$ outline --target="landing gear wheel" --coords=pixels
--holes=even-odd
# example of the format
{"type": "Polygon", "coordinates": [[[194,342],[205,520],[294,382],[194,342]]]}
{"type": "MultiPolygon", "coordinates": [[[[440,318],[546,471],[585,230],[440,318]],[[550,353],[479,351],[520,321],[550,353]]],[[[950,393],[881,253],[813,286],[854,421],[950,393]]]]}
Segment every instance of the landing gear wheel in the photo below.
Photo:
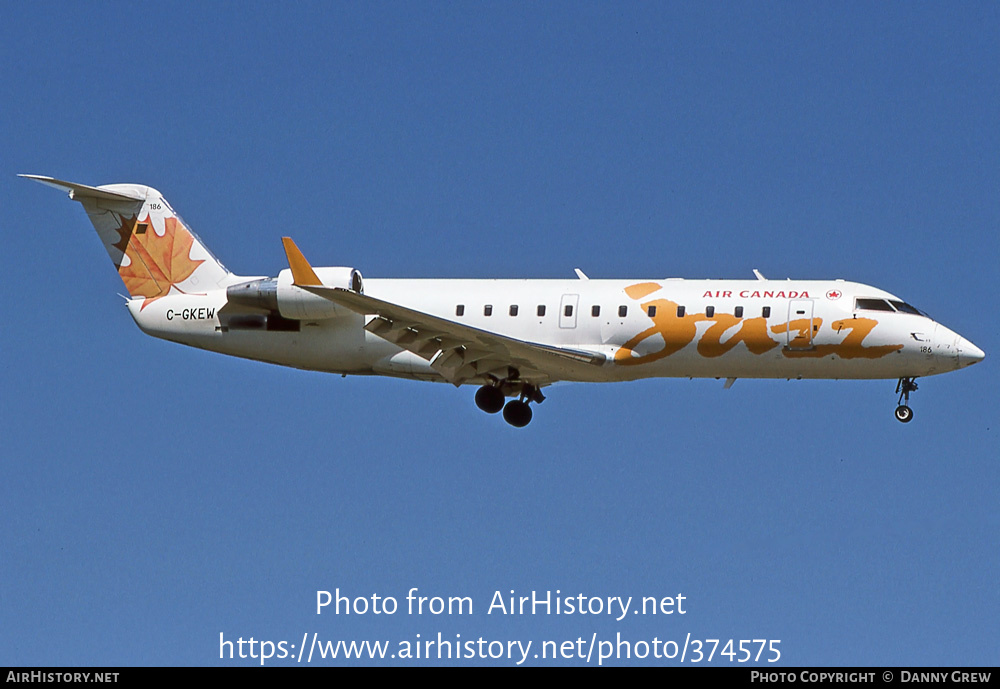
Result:
{"type": "Polygon", "coordinates": [[[510,400],[503,409],[503,417],[510,425],[520,428],[525,426],[531,421],[532,415],[531,409],[527,402],[516,400],[510,400]]]}
{"type": "Polygon", "coordinates": [[[909,406],[903,405],[899,405],[895,411],[895,416],[898,421],[905,423],[907,423],[913,419],[913,413],[909,406]]]}
{"type": "Polygon", "coordinates": [[[505,397],[499,388],[491,385],[484,385],[476,392],[475,399],[476,405],[485,412],[491,414],[495,414],[503,409],[505,397]]]}

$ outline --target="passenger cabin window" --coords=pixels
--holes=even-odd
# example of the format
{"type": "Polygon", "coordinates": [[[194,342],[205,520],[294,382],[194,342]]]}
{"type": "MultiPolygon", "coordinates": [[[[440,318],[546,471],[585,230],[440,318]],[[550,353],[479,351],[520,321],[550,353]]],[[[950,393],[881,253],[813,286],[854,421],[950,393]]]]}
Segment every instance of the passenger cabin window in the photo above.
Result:
{"type": "Polygon", "coordinates": [[[655,317],[656,313],[656,305],[652,305],[647,308],[647,313],[648,317],[652,318],[655,317]]]}
{"type": "Polygon", "coordinates": [[[734,315],[737,317],[742,317],[743,315],[743,307],[741,306],[737,306],[734,311],[734,315]]]}
{"type": "Polygon", "coordinates": [[[518,305],[510,305],[509,310],[509,315],[513,317],[517,316],[518,314],[518,305]]]}
{"type": "Polygon", "coordinates": [[[771,312],[771,308],[768,306],[766,306],[762,308],[762,317],[766,318],[770,317],[771,312]]]}
{"type": "Polygon", "coordinates": [[[485,305],[484,308],[484,316],[491,316],[493,308],[492,305],[485,305]]]}
{"type": "Polygon", "coordinates": [[[544,305],[538,305],[537,308],[537,316],[540,317],[544,317],[546,313],[546,306],[544,305]]]}
{"type": "Polygon", "coordinates": [[[464,305],[457,305],[455,311],[455,316],[460,317],[464,316],[464,312],[465,308],[464,305]]]}
{"type": "Polygon", "coordinates": [[[619,305],[618,313],[619,317],[626,317],[627,315],[627,306],[625,305],[621,305],[620,307],[619,305]]]}
{"type": "Polygon", "coordinates": [[[680,318],[684,317],[685,313],[685,307],[683,306],[678,306],[677,309],[676,313],[678,318],[680,318]]]}
{"type": "Polygon", "coordinates": [[[715,308],[714,306],[707,306],[706,309],[706,316],[708,317],[712,317],[714,316],[715,308]]]}
{"type": "Polygon", "coordinates": [[[573,305],[569,304],[565,305],[564,314],[567,317],[571,317],[573,314],[573,305]]]}
{"type": "Polygon", "coordinates": [[[600,315],[600,306],[598,305],[593,305],[592,308],[592,317],[599,317],[600,315]]]}
{"type": "Polygon", "coordinates": [[[859,310],[867,310],[893,312],[894,310],[887,301],[882,299],[868,298],[857,298],[855,301],[855,308],[859,310]]]}

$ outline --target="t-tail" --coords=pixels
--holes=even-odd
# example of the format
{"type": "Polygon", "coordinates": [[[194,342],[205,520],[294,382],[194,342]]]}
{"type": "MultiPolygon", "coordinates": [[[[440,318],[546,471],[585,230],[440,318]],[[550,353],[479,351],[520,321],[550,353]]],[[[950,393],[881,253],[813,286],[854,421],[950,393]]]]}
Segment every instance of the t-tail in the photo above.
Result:
{"type": "Polygon", "coordinates": [[[172,293],[198,294],[227,286],[241,279],[229,272],[180,218],[157,190],[143,185],[117,184],[95,187],[63,181],[49,177],[23,174],[21,176],[68,192],[70,198],[82,204],[132,298],[154,299],[172,293]]]}

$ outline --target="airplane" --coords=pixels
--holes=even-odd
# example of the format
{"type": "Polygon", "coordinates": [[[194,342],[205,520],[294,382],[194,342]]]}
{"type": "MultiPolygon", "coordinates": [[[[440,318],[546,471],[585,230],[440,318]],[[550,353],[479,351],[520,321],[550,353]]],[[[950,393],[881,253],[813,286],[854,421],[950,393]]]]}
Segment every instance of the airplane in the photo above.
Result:
{"type": "Polygon", "coordinates": [[[478,386],[474,401],[484,412],[501,414],[510,425],[523,428],[532,420],[532,406],[546,399],[541,390],[558,381],[615,382],[654,377],[717,378],[728,388],[739,378],[790,379],[897,379],[895,417],[904,424],[913,418],[908,396],[917,389],[916,378],[962,369],[985,358],[982,349],[892,294],[864,284],[840,280],[767,280],[754,268],[755,280],[697,279],[591,280],[578,268],[575,279],[366,279],[353,267],[313,267],[289,236],[282,239],[289,267],[272,276],[239,276],[226,269],[155,188],[133,184],[89,186],[37,175],[19,175],[63,191],[82,204],[128,290],[127,308],[140,329],[149,335],[198,348],[296,368],[349,375],[377,375],[478,386]]]}

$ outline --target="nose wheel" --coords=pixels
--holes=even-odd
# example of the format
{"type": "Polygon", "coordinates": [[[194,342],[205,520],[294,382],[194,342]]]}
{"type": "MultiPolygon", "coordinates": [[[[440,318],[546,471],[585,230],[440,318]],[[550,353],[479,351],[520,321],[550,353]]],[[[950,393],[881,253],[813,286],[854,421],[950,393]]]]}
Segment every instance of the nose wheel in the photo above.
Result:
{"type": "Polygon", "coordinates": [[[899,422],[907,423],[913,419],[913,411],[908,405],[909,397],[909,393],[918,389],[917,385],[914,378],[900,378],[895,391],[899,394],[898,405],[895,411],[895,417],[899,422]]]}

